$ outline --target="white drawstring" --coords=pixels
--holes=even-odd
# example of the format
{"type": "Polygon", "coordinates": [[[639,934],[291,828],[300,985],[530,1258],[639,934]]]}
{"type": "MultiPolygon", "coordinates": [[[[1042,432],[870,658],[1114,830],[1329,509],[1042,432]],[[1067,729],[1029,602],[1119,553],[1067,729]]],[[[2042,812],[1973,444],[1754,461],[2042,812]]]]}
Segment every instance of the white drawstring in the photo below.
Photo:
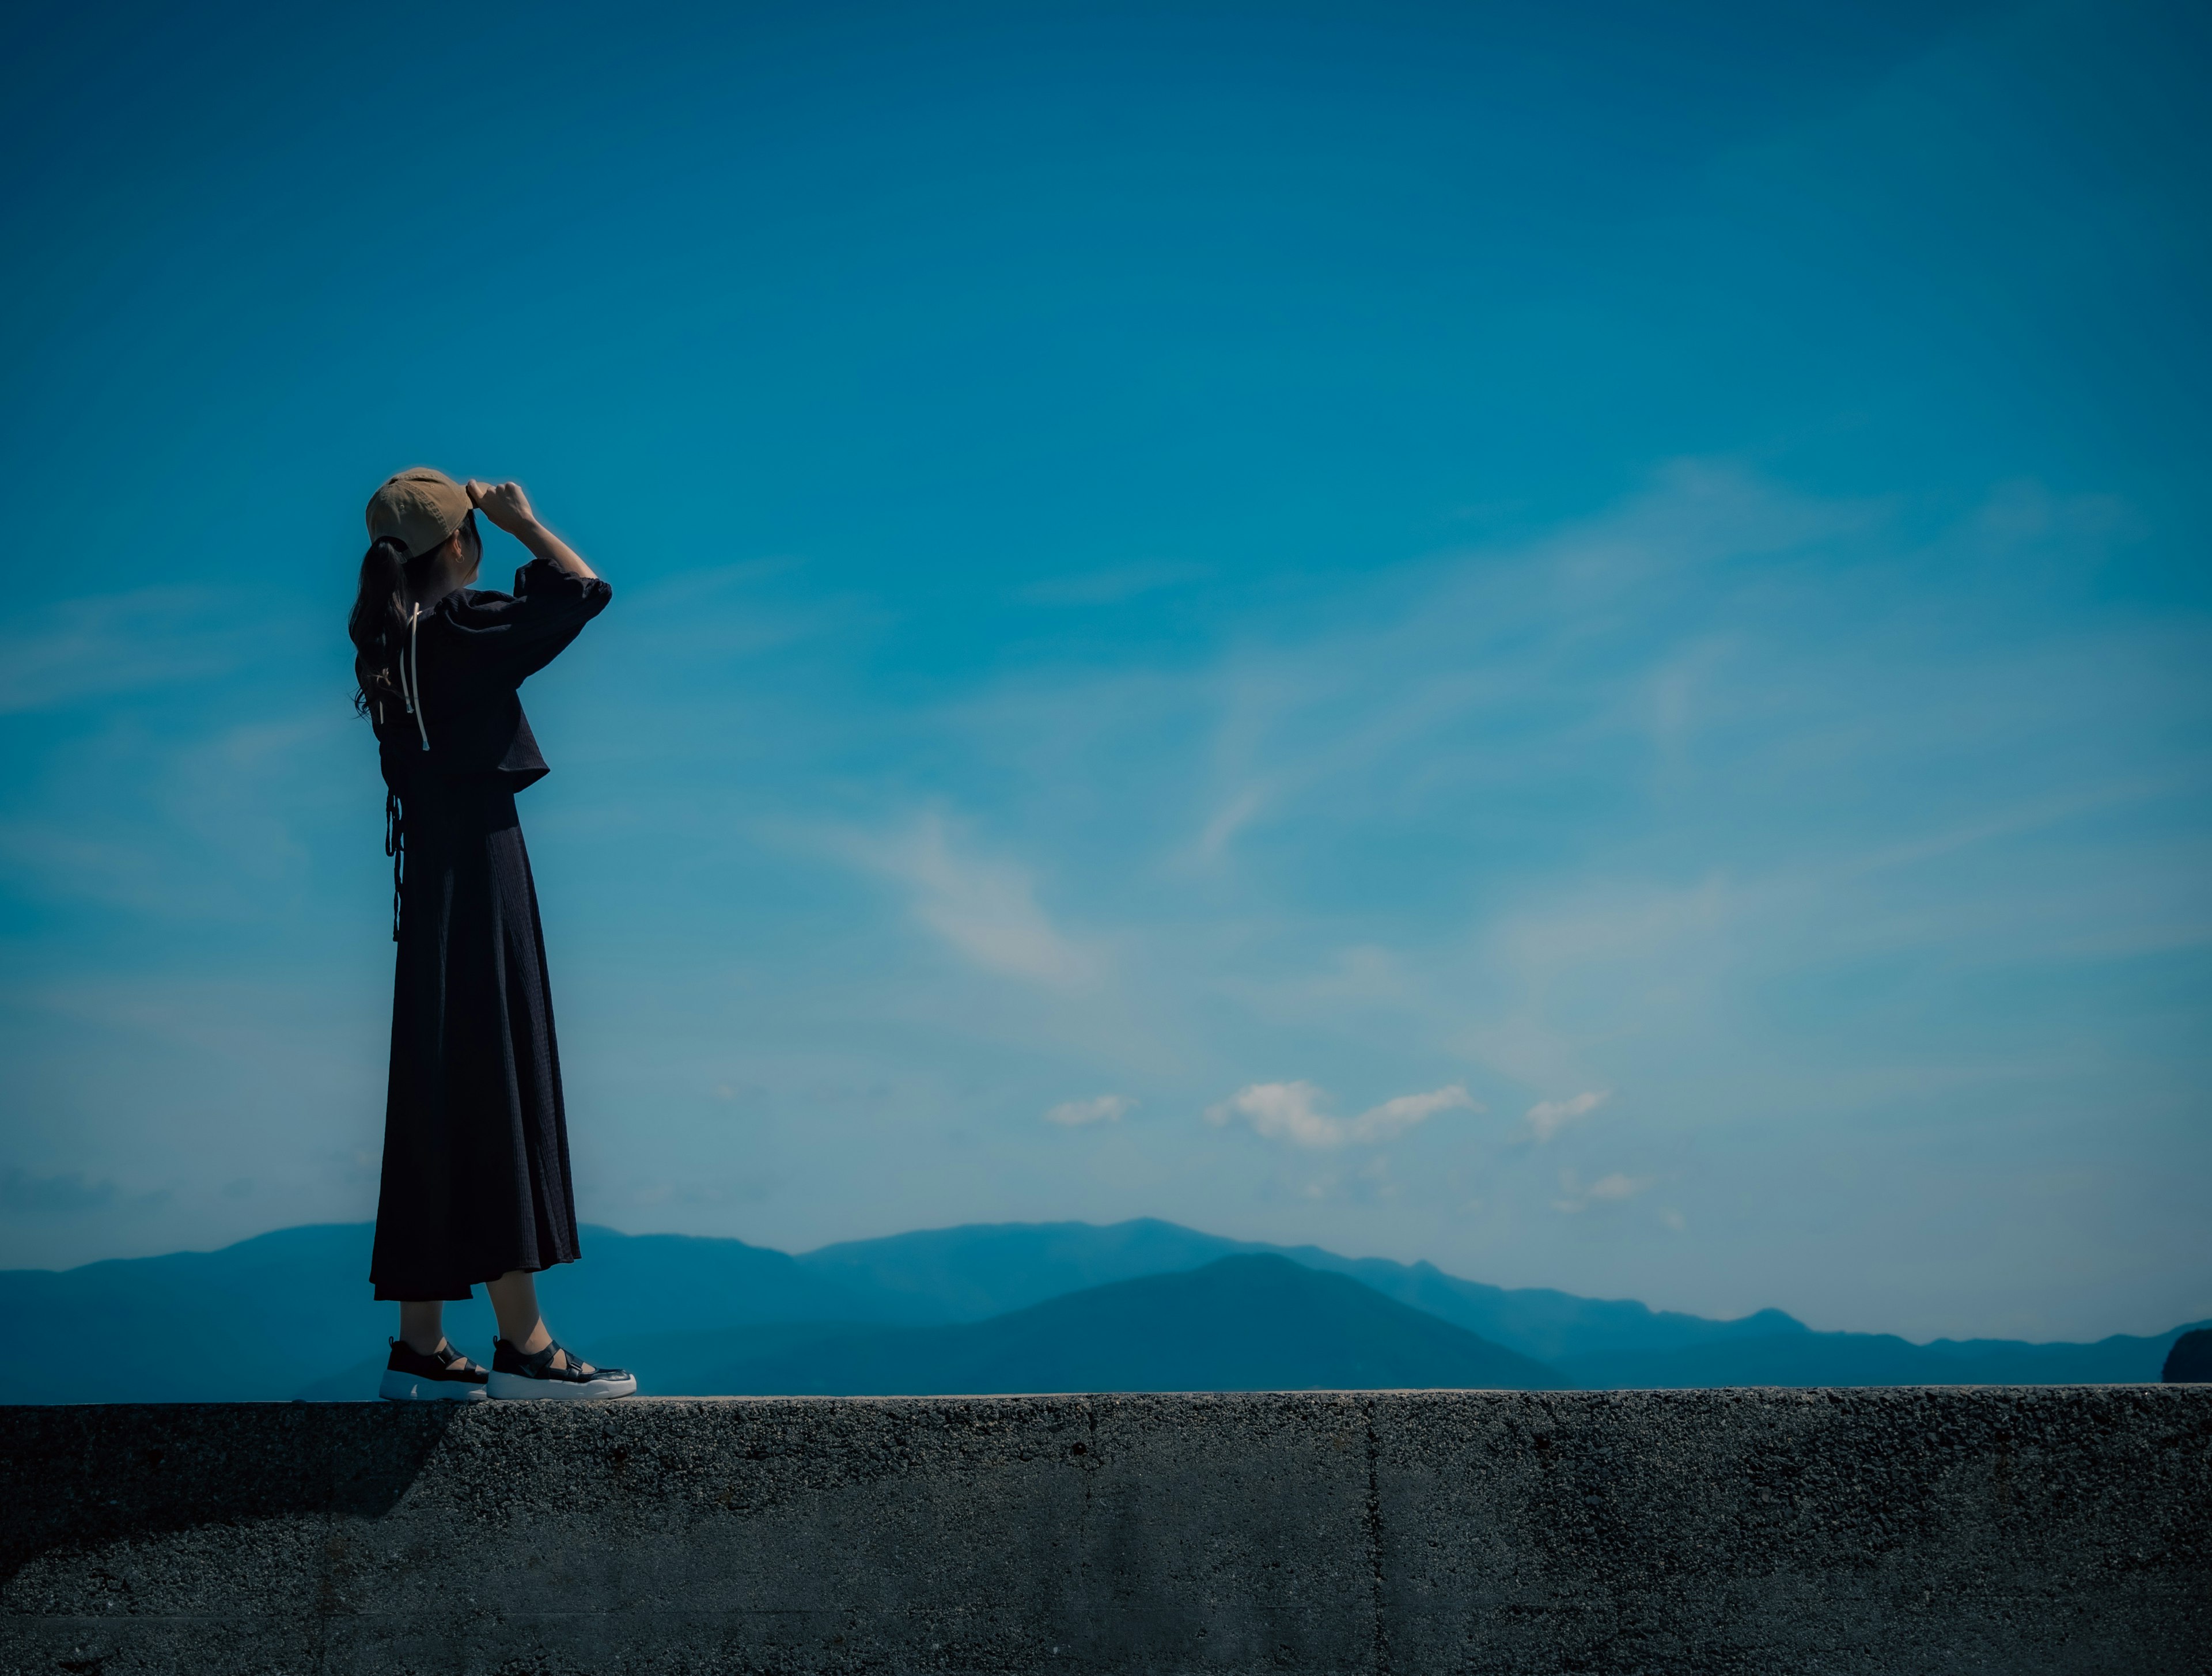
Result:
{"type": "Polygon", "coordinates": [[[416,634],[420,612],[417,605],[410,608],[410,648],[400,659],[399,670],[403,695],[409,714],[413,714],[417,721],[422,750],[427,752],[430,749],[421,702],[419,670],[419,645],[416,634]],[[410,654],[413,664],[411,680],[409,666],[410,654]]]}

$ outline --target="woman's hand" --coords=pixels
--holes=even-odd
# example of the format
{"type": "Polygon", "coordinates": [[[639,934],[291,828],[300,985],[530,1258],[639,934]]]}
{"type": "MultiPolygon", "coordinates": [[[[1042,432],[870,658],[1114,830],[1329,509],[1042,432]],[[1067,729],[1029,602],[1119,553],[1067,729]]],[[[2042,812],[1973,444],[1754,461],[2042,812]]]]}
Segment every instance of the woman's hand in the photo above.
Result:
{"type": "Polygon", "coordinates": [[[471,478],[464,487],[472,503],[497,527],[519,539],[536,557],[550,561],[570,574],[586,580],[596,580],[596,573],[574,550],[538,521],[520,484],[513,481],[496,483],[471,478]]]}
{"type": "Polygon", "coordinates": [[[471,478],[464,487],[472,503],[497,527],[519,538],[538,524],[522,485],[514,481],[495,483],[471,478]]]}

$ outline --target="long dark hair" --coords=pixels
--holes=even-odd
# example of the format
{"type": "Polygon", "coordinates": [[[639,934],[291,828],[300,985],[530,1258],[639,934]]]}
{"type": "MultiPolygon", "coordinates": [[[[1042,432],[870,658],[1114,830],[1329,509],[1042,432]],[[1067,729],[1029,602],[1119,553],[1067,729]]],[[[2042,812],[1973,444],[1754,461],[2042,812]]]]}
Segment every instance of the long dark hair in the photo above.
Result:
{"type": "Polygon", "coordinates": [[[356,712],[366,714],[373,702],[399,706],[401,700],[395,671],[398,650],[404,644],[407,608],[416,591],[409,581],[420,580],[419,566],[410,567],[404,544],[394,537],[381,537],[370,545],[362,562],[356,597],[348,618],[348,634],[356,649],[354,669],[356,679],[356,712]],[[407,574],[411,567],[418,571],[413,579],[407,574]]]}
{"type": "MultiPolygon", "coordinates": [[[[349,616],[348,634],[356,649],[356,713],[367,714],[374,703],[397,711],[405,705],[398,675],[398,659],[406,642],[410,613],[423,593],[432,561],[446,544],[444,541],[410,558],[398,538],[386,536],[374,541],[362,561],[356,597],[349,616]]],[[[473,528],[471,512],[447,539],[473,528]]]]}

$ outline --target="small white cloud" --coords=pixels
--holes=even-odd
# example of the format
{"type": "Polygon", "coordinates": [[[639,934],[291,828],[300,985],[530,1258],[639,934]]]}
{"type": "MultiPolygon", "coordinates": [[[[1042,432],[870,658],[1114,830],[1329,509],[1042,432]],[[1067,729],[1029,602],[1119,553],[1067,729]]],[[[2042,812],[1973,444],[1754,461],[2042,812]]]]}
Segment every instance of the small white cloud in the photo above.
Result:
{"type": "Polygon", "coordinates": [[[1660,1211],[1660,1221],[1672,1231],[1681,1232],[1686,1229],[1686,1221],[1682,1212],[1672,1206],[1660,1211]]]}
{"type": "Polygon", "coordinates": [[[1617,1200],[1630,1198],[1648,1189],[1654,1183],[1650,1178],[1633,1178],[1618,1171],[1601,1178],[1588,1189],[1589,1197],[1596,1199],[1617,1200]]]}
{"type": "Polygon", "coordinates": [[[1206,1109],[1206,1120],[1218,1127],[1243,1116],[1261,1137],[1311,1148],[1326,1148],[1343,1143],[1343,1125],[1317,1110],[1317,1102],[1325,1097],[1317,1087],[1304,1081],[1248,1085],[1227,1100],[1206,1109]]]}
{"type": "Polygon", "coordinates": [[[1392,1139],[1440,1112],[1453,1109],[1480,1110],[1484,1108],[1462,1086],[1455,1084],[1431,1091],[1395,1097],[1362,1113],[1350,1125],[1350,1139],[1371,1144],[1392,1139]]]}
{"type": "Polygon", "coordinates": [[[1050,1108],[1044,1114],[1045,1121],[1068,1127],[1077,1127],[1096,1123],[1119,1121],[1135,1103],[1131,1098],[1117,1095],[1107,1094],[1086,1100],[1063,1102],[1050,1108]]]}
{"type": "Polygon", "coordinates": [[[1529,1108],[1523,1118],[1534,1139],[1540,1143],[1547,1141],[1566,1126],[1597,1108],[1609,1098],[1611,1090],[1592,1090],[1564,1100],[1540,1102],[1529,1108]]]}
{"type": "Polygon", "coordinates": [[[1206,1120],[1218,1126],[1242,1117],[1261,1137],[1311,1149],[1328,1149],[1351,1144],[1375,1145],[1397,1137],[1438,1112],[1451,1109],[1481,1110],[1482,1107],[1459,1085],[1392,1098],[1347,1120],[1331,1116],[1321,1108],[1328,1096],[1313,1084],[1300,1082],[1249,1084],[1227,1100],[1206,1109],[1206,1120]]]}
{"type": "Polygon", "coordinates": [[[1581,1185],[1575,1170],[1563,1169],[1559,1178],[1565,1197],[1553,1200],[1553,1208],[1570,1214],[1582,1211],[1595,1201],[1620,1201],[1636,1196],[1655,1185],[1656,1178],[1632,1177],[1620,1172],[1612,1172],[1587,1185],[1581,1185]]]}

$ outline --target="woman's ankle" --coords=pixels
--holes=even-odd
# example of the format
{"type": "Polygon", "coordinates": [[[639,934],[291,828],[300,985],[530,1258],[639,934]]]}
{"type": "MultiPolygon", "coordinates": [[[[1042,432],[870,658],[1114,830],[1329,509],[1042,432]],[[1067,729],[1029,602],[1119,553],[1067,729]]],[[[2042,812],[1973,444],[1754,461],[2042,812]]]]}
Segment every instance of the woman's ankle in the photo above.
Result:
{"type": "Polygon", "coordinates": [[[527,1333],[519,1336],[502,1332],[501,1335],[503,1341],[524,1356],[536,1355],[553,1342],[553,1337],[541,1317],[536,1321],[527,1333]]]}

